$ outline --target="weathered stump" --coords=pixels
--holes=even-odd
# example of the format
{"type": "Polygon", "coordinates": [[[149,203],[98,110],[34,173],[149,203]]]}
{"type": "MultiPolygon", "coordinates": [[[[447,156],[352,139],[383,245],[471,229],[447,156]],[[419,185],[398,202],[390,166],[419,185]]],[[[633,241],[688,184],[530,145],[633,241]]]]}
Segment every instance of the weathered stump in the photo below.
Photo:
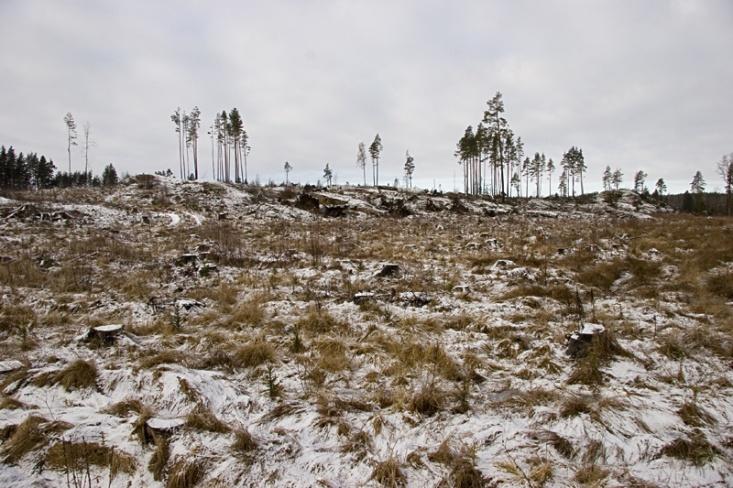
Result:
{"type": "Polygon", "coordinates": [[[603,336],[606,332],[604,326],[599,324],[585,324],[582,329],[572,334],[568,337],[568,341],[566,349],[566,353],[570,356],[575,359],[581,358],[586,356],[595,336],[603,336]]]}
{"type": "Polygon", "coordinates": [[[400,271],[400,266],[396,264],[387,263],[389,264],[383,264],[381,270],[377,272],[375,276],[380,278],[385,277],[389,277],[397,275],[400,271]]]}
{"type": "Polygon", "coordinates": [[[124,327],[122,324],[110,324],[90,328],[86,337],[87,341],[93,341],[108,345],[113,344],[118,336],[123,331],[124,327]]]}

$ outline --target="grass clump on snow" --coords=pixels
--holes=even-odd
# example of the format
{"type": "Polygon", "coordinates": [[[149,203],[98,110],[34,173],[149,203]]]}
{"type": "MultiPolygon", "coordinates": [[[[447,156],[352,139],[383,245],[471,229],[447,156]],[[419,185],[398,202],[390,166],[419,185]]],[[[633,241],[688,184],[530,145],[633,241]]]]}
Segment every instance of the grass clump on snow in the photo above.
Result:
{"type": "Polygon", "coordinates": [[[390,457],[385,460],[377,463],[373,470],[370,478],[376,481],[382,485],[389,488],[396,488],[406,486],[406,478],[402,470],[400,462],[394,457],[390,457]]]}
{"type": "Polygon", "coordinates": [[[196,460],[188,462],[181,460],[171,466],[168,479],[166,483],[166,488],[194,488],[202,481],[206,474],[206,466],[202,461],[196,460]]]}

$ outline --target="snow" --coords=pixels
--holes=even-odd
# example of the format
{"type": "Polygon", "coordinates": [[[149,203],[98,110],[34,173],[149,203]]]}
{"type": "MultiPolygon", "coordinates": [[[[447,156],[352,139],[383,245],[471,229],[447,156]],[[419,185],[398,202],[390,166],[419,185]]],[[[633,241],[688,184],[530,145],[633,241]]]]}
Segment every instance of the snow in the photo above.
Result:
{"type": "MultiPolygon", "coordinates": [[[[515,206],[477,198],[462,200],[468,215],[451,212],[452,199],[444,195],[333,188],[316,194],[349,207],[348,218],[326,219],[278,200],[282,189],[189,183],[166,178],[156,180],[169,200],[153,202],[133,184],[88,204],[47,202],[50,208],[75,208],[83,217],[49,229],[33,222],[2,222],[2,243],[11,257],[47,251],[60,265],[84,265],[92,282],[92,289],[61,293],[46,286],[1,288],[2,304],[21,302],[39,315],[32,337],[38,344],[25,351],[18,336],[3,335],[5,364],[27,368],[27,377],[9,380],[2,393],[26,404],[22,409],[0,409],[0,428],[21,423],[30,414],[74,424],[63,436],[68,439],[101,440],[136,458],[139,467],[133,476],[120,475],[110,486],[161,486],[147,469],[152,447],[141,447],[131,432],[137,415],[113,416],[106,409],[117,402],[135,399],[153,411],[150,427],[175,431],[171,436],[171,459],[210,459],[205,486],[260,486],[264,480],[275,486],[377,486],[370,478],[374,464],[394,455],[402,464],[408,487],[445,485],[451,469],[427,457],[444,440],[475,448],[477,468],[505,487],[524,484],[496,466],[510,456],[528,470],[527,460],[540,455],[554,466],[554,478],[546,486],[570,486],[591,441],[601,442],[606,455],[595,462],[610,471],[608,486],[628,486],[623,477],[628,473],[660,486],[730,486],[733,476],[727,443],[733,411],[729,360],[696,349],[682,361],[662,355],[658,343],[666,336],[713,325],[712,315],[690,311],[680,292],[663,292],[650,301],[634,292],[630,273],[614,283],[613,292],[598,294],[580,334],[613,331],[629,355],[616,357],[601,367],[606,383],[596,389],[566,382],[575,364],[564,352],[567,333],[578,328],[573,306],[547,296],[507,297],[521,285],[567,286],[587,300],[588,291],[555,253],[559,247],[573,251],[572,259],[591,244],[598,263],[627,256],[633,244],[621,230],[590,240],[614,219],[643,219],[653,210],[631,204],[614,210],[600,201],[583,206],[539,200],[515,206]],[[700,428],[725,453],[701,468],[658,454],[665,444],[689,432],[677,412],[682,403],[694,397],[718,422],[700,428]],[[203,432],[185,426],[185,416],[203,406],[233,429],[247,429],[258,441],[252,464],[232,453],[233,434],[203,432]],[[41,375],[57,372],[77,359],[94,360],[99,373],[95,386],[67,391],[62,385],[39,386],[41,375]],[[276,352],[276,359],[251,368],[209,365],[214,353],[230,354],[254,340],[265,340],[276,352]],[[436,345],[464,371],[474,357],[476,371],[467,384],[468,412],[453,410],[464,381],[444,378],[429,360],[436,345]],[[93,249],[70,258],[70,249],[100,234],[143,254],[139,261],[93,249]],[[408,410],[411,394],[433,381],[446,405],[431,417],[408,410]],[[98,322],[100,330],[112,330],[122,323],[130,333],[106,348],[68,340],[98,322]],[[333,331],[313,336],[297,322],[314,309],[331,315],[337,323],[333,331]],[[320,364],[323,341],[343,344],[348,366],[329,372],[320,364]],[[404,199],[413,216],[400,220],[382,217],[381,198],[404,199]],[[251,300],[261,305],[265,317],[256,323],[234,320],[239,306],[251,300]],[[558,415],[564,401],[586,397],[593,412],[567,417],[558,415]],[[304,237],[319,229],[325,251],[316,265],[304,237]],[[551,446],[552,435],[561,435],[578,451],[574,459],[566,459],[551,446]],[[415,367],[406,366],[397,350],[411,343],[423,345],[415,367]],[[203,244],[211,247],[211,254],[200,252],[192,266],[175,266],[176,259],[203,244]],[[538,405],[524,405],[527,393],[541,388],[557,396],[538,405]],[[140,274],[150,289],[129,291],[115,281],[140,274]],[[343,450],[354,434],[364,431],[363,458],[343,450]],[[399,276],[384,280],[372,278],[385,262],[400,265],[399,276]],[[216,259],[223,249],[247,257],[243,266],[216,259]],[[160,352],[171,352],[171,360],[148,368],[140,364],[160,352]],[[233,241],[219,242],[207,222],[232,231],[233,241]],[[382,390],[395,394],[396,404],[382,408],[374,398],[382,390]],[[324,423],[323,402],[338,404],[332,425],[324,423]],[[169,328],[175,304],[185,309],[179,330],[169,328]],[[300,333],[306,350],[297,354],[291,350],[295,330],[300,333]],[[268,394],[268,373],[282,389],[277,399],[268,394]],[[150,293],[159,298],[161,310],[154,312],[147,300],[150,293]],[[215,264],[219,272],[204,276],[199,270],[215,264]],[[144,212],[152,217],[149,226],[139,222],[144,212]],[[364,409],[348,407],[349,401],[365,403],[364,409]],[[621,406],[599,407],[612,399],[621,406]],[[228,219],[216,225],[221,212],[228,219]],[[320,371],[323,383],[312,380],[320,371]],[[435,208],[426,211],[428,197],[435,208]],[[537,266],[537,256],[548,258],[537,266]]],[[[63,472],[33,470],[44,453],[40,447],[13,466],[0,466],[0,486],[64,486],[63,472]]],[[[673,262],[669,246],[648,250],[648,258],[673,262]]],[[[670,264],[663,280],[674,280],[681,269],[670,264]]],[[[92,471],[106,487],[105,469],[92,471]]]]}

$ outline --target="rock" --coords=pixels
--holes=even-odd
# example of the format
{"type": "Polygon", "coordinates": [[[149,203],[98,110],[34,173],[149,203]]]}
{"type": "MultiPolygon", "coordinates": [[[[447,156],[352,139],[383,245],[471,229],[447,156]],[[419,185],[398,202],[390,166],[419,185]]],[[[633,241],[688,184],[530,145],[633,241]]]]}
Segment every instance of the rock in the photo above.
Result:
{"type": "Polygon", "coordinates": [[[594,336],[605,334],[605,327],[600,324],[595,324],[589,323],[584,325],[582,329],[572,334],[568,337],[568,341],[566,349],[566,353],[575,359],[584,357],[587,353],[594,336]]]}
{"type": "Polygon", "coordinates": [[[460,293],[464,294],[466,293],[470,293],[471,290],[469,286],[464,284],[454,286],[452,290],[455,293],[460,293]]]}
{"type": "Polygon", "coordinates": [[[381,278],[384,277],[391,277],[397,275],[401,270],[399,265],[395,264],[387,263],[389,264],[383,264],[381,270],[374,275],[381,278]]]}

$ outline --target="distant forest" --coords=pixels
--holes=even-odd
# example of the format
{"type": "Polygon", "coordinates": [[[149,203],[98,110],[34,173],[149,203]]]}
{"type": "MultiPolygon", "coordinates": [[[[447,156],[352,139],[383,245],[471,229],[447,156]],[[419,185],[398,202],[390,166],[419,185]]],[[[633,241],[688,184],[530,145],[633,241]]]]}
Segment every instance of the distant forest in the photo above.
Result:
{"type": "Polygon", "coordinates": [[[106,166],[101,176],[94,176],[91,171],[85,172],[57,172],[54,162],[43,155],[39,156],[35,153],[17,153],[12,145],[8,148],[0,146],[0,188],[7,190],[23,190],[40,189],[56,187],[87,186],[113,185],[119,180],[115,169],[112,164],[106,166]]]}

